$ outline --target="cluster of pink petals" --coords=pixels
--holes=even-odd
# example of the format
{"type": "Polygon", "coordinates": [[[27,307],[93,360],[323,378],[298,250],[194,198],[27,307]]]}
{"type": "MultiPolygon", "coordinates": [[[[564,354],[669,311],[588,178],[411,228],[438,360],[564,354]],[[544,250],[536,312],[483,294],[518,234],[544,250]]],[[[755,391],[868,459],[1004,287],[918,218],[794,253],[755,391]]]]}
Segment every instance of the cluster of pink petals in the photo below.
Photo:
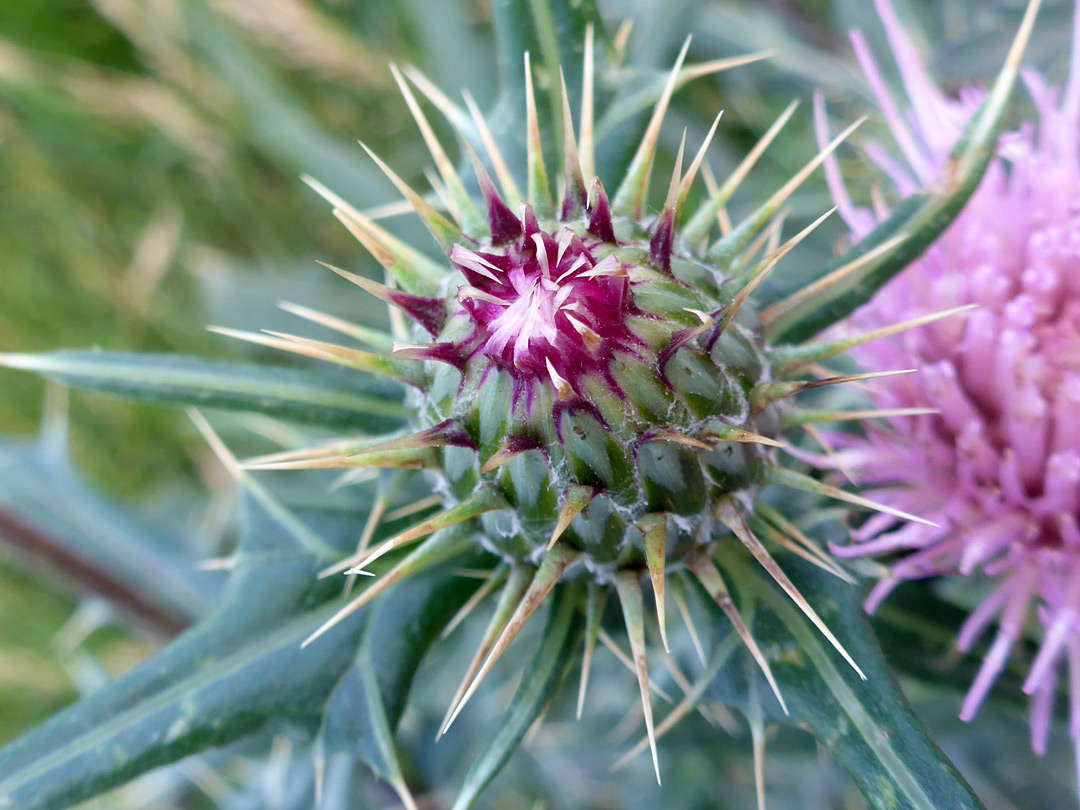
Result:
{"type": "MultiPolygon", "coordinates": [[[[900,377],[874,391],[881,408],[932,406],[939,414],[893,420],[885,429],[868,428],[865,437],[843,434],[838,463],[857,472],[861,483],[882,487],[876,497],[892,506],[936,520],[941,528],[901,523],[884,514],[869,521],[856,532],[853,545],[834,550],[844,556],[886,556],[892,575],[878,584],[867,602],[872,611],[900,581],[940,575],[981,575],[988,580],[989,595],[967,620],[957,643],[965,651],[994,623],[998,632],[962,707],[962,718],[972,718],[1034,616],[1041,625],[1041,644],[1023,687],[1032,701],[1032,742],[1037,753],[1045,751],[1060,676],[1068,677],[1071,688],[1071,735],[1080,741],[1080,240],[1080,48],[1076,46],[1064,90],[1055,90],[1033,71],[1022,76],[1039,117],[1001,140],[998,156],[966,210],[939,241],[850,320],[854,332],[972,303],[971,311],[865,347],[859,359],[868,369],[919,368],[921,373],[900,377]]],[[[876,0],[909,102],[902,111],[894,102],[862,35],[851,35],[858,60],[903,157],[901,161],[876,144],[867,151],[905,197],[932,182],[984,93],[973,90],[949,99],[932,83],[888,0],[876,0]]],[[[880,203],[870,210],[851,204],[834,162],[827,174],[831,190],[856,240],[888,214],[880,203]]],[[[825,138],[825,115],[819,99],[816,111],[819,138],[825,138]]]]}
{"type": "Polygon", "coordinates": [[[503,244],[489,252],[478,252],[455,244],[450,257],[467,281],[457,295],[479,328],[479,349],[521,381],[550,380],[558,387],[565,383],[576,388],[578,378],[585,374],[604,374],[607,359],[616,348],[625,348],[637,342],[626,326],[626,315],[634,310],[625,270],[614,256],[595,257],[602,244],[589,233],[584,239],[565,225],[551,235],[540,228],[530,206],[525,206],[524,215],[503,244]]]}

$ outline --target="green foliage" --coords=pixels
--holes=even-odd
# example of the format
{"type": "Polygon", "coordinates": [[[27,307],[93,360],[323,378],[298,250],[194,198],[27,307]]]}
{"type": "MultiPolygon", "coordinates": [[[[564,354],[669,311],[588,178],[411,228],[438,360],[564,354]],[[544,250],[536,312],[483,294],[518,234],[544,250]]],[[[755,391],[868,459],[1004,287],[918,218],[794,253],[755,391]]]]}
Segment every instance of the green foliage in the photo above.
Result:
{"type": "MultiPolygon", "coordinates": [[[[400,704],[391,701],[406,690],[423,650],[474,587],[467,580],[451,579],[436,583],[417,583],[380,605],[388,620],[373,619],[366,633],[364,613],[344,622],[300,655],[297,647],[339,607],[340,583],[316,579],[315,561],[296,550],[291,538],[262,514],[251,515],[239,554],[239,566],[212,615],[105,690],[57,715],[0,754],[0,806],[38,809],[67,807],[162,764],[259,732],[297,728],[311,735],[324,726],[324,740],[344,744],[352,751],[378,727],[370,716],[358,740],[342,734],[325,710],[336,706],[357,683],[345,677],[363,642],[371,653],[361,654],[366,666],[374,667],[393,717],[400,714],[400,704]]],[[[327,536],[342,544],[356,535],[356,517],[348,515],[305,515],[327,536]]]]}
{"type": "MultiPolygon", "coordinates": [[[[748,559],[728,563],[732,581],[739,583],[742,610],[753,614],[753,632],[771,652],[773,670],[792,715],[783,718],[775,701],[768,697],[767,686],[741,655],[719,674],[714,687],[728,701],[746,705],[747,697],[761,694],[766,714],[776,720],[806,724],[858,785],[871,806],[878,810],[933,810],[940,807],[979,808],[983,806],[931,739],[906,703],[883,659],[860,606],[863,594],[859,588],[839,586],[834,576],[802,561],[785,561],[785,569],[868,676],[864,682],[838,661],[828,645],[790,602],[754,572],[748,559]],[[751,689],[740,674],[759,682],[751,689]]],[[[832,534],[842,537],[844,529],[832,526],[832,534]]]]}
{"type": "Polygon", "coordinates": [[[0,363],[13,367],[34,370],[64,384],[141,401],[246,411],[306,424],[340,428],[364,428],[377,432],[397,427],[405,415],[397,388],[376,382],[365,375],[214,361],[170,355],[124,354],[97,352],[66,352],[47,355],[0,355],[0,363]]]}
{"type": "Polygon", "coordinates": [[[565,595],[556,598],[557,605],[552,609],[542,633],[542,640],[531,661],[525,666],[523,679],[509,706],[500,719],[499,729],[486,743],[467,773],[463,786],[454,803],[455,810],[465,810],[472,807],[481,793],[504,767],[534,723],[541,719],[565,678],[582,639],[584,628],[577,613],[580,601],[565,595]]]}
{"type": "MultiPolygon", "coordinates": [[[[0,673],[0,742],[6,744],[29,728],[41,723],[79,696],[61,669],[62,656],[50,643],[71,616],[73,601],[65,589],[38,576],[22,571],[9,559],[0,562],[0,646],[4,651],[4,663],[0,673]]],[[[125,640],[114,637],[104,644],[94,643],[95,651],[108,657],[115,651],[124,653],[125,640]]],[[[122,656],[125,665],[130,663],[126,656],[122,656]]]]}

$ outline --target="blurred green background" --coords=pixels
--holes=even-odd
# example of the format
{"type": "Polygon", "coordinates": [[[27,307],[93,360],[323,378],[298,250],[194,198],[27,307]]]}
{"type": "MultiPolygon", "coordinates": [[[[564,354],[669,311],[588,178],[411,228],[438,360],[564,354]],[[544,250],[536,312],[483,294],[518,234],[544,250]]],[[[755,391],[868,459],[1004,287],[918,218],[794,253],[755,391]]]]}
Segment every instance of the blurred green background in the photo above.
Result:
{"type": "MultiPolygon", "coordinates": [[[[207,323],[254,329],[290,323],[275,303],[284,298],[370,323],[383,317],[358,296],[345,296],[314,260],[370,271],[372,263],[299,178],[304,172],[324,181],[360,208],[378,207],[398,199],[354,141],[359,135],[409,180],[421,184],[429,160],[386,67],[392,61],[417,65],[455,99],[467,87],[484,107],[496,93],[488,13],[484,0],[19,0],[0,4],[0,352],[89,346],[227,357],[251,352],[206,332],[207,323]]],[[[721,176],[794,97],[805,103],[739,196],[741,206],[777,186],[814,152],[807,102],[814,88],[824,88],[834,116],[850,118],[870,109],[845,36],[850,27],[863,27],[881,55],[887,52],[870,0],[609,0],[599,5],[612,26],[633,19],[627,71],[651,72],[669,62],[687,32],[695,34],[690,57],[699,61],[767,49],[776,57],[699,82],[680,93],[664,134],[671,153],[684,126],[697,144],[718,108],[727,110],[709,161],[721,176]]],[[[0,548],[0,745],[146,654],[159,639],[100,618],[76,592],[0,548]]],[[[95,487],[124,502],[145,505],[226,485],[183,413],[74,394],[70,409],[72,454],[77,467],[95,487]]],[[[937,75],[949,88],[992,78],[1023,7],[1019,0],[895,0],[937,75]]],[[[5,372],[0,377],[0,434],[27,438],[38,431],[44,392],[38,380],[5,372]]],[[[1044,9],[1029,60],[1059,80],[1068,54],[1073,3],[1051,0],[1044,9]]],[[[795,225],[828,207],[824,183],[817,177],[797,199],[791,220],[795,225]]],[[[927,715],[942,734],[955,734],[955,697],[924,702],[927,715]]],[[[386,226],[427,242],[414,223],[395,215],[386,226]]],[[[840,232],[833,226],[807,250],[830,252],[840,232]]],[[[843,157],[848,172],[872,171],[849,149],[843,157]]],[[[960,764],[974,781],[981,779],[977,752],[960,764]]],[[[875,118],[863,138],[881,130],[875,118]]]]}

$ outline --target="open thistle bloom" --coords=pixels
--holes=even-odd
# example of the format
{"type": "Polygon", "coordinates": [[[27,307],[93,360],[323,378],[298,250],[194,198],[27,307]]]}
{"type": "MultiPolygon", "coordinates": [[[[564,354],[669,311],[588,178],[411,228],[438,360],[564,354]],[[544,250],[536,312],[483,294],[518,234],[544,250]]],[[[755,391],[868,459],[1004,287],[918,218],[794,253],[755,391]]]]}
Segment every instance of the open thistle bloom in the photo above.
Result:
{"type": "MultiPolygon", "coordinates": [[[[844,434],[840,460],[866,483],[884,486],[879,496],[888,504],[932,517],[941,525],[898,524],[889,516],[871,519],[855,533],[853,546],[833,549],[843,557],[889,555],[899,559],[867,600],[872,611],[899,582],[942,574],[983,576],[994,582],[991,592],[963,626],[957,643],[965,652],[995,620],[998,633],[963,705],[961,717],[972,720],[1034,612],[1042,628],[1042,643],[1022,688],[1033,697],[1032,742],[1037,753],[1045,752],[1059,680],[1067,668],[1071,684],[1080,676],[1080,435],[1076,423],[1080,398],[1080,251],[1080,47],[1075,39],[1071,70],[1063,92],[1053,89],[1034,71],[1023,76],[1040,118],[1002,139],[997,158],[965,211],[937,243],[853,317],[854,326],[912,317],[943,307],[971,310],[957,317],[861,348],[858,357],[867,364],[897,363],[920,368],[922,373],[875,388],[875,402],[885,409],[931,406],[937,414],[896,420],[889,431],[870,431],[863,439],[844,434]]],[[[938,171],[985,93],[971,88],[950,99],[932,84],[888,0],[877,3],[911,104],[905,115],[897,110],[860,32],[852,36],[859,62],[904,154],[905,166],[875,146],[869,152],[906,197],[938,171]]],[[[833,165],[826,168],[840,211],[857,239],[865,236],[887,212],[853,207],[833,165]]],[[[1072,739],[1080,739],[1080,690],[1072,689],[1072,739]]],[[[824,110],[818,105],[819,138],[824,134],[824,110]]]]}

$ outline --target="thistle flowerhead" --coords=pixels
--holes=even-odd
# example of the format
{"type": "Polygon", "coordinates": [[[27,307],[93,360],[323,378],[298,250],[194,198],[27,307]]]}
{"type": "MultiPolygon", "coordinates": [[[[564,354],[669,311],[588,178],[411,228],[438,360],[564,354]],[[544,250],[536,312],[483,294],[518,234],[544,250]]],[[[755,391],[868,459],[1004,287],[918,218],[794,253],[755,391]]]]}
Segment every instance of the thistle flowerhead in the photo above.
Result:
{"type": "MultiPolygon", "coordinates": [[[[579,698],[584,698],[601,599],[609,587],[617,593],[626,625],[655,763],[656,755],[645,648],[641,579],[651,582],[660,636],[667,647],[666,592],[668,571],[689,572],[723,609],[787,711],[768,664],[730,595],[723,573],[725,545],[736,541],[748,550],[860,676],[861,670],[774,559],[774,550],[789,550],[845,577],[799,530],[756,500],[766,484],[791,487],[920,523],[924,519],[827,485],[780,463],[784,434],[811,422],[793,400],[808,389],[907,372],[905,368],[836,377],[812,364],[841,350],[831,343],[772,347],[764,335],[770,319],[790,316],[831,282],[780,301],[759,317],[752,298],[762,280],[826,215],[781,243],[782,204],[858,124],[828,143],[800,172],[733,229],[719,214],[737,185],[793,112],[790,106],[726,184],[714,188],[684,225],[683,208],[720,119],[685,169],[683,138],[659,213],[645,214],[661,121],[683,71],[684,46],[625,176],[610,199],[602,181],[583,170],[594,165],[591,38],[586,44],[580,144],[564,82],[560,98],[564,124],[561,179],[551,183],[541,148],[530,66],[526,55],[528,191],[523,196],[481,117],[473,115],[501,189],[467,140],[463,143],[480,195],[475,203],[433,132],[409,83],[396,76],[441,173],[442,212],[371,154],[414,207],[446,255],[442,267],[403,245],[322,185],[311,184],[335,206],[335,213],[384,265],[391,287],[331,268],[387,303],[403,320],[388,358],[287,337],[273,345],[395,376],[410,385],[415,433],[257,460],[250,469],[363,468],[425,468],[445,510],[377,546],[364,547],[326,572],[365,573],[386,554],[429,538],[346,605],[309,642],[411,573],[435,564],[463,542],[479,544],[509,567],[502,602],[442,724],[447,729],[524,625],[544,600],[578,603],[590,617],[579,698]],[[588,582],[588,596],[558,584],[588,582]]],[[[426,78],[413,74],[416,85],[436,98],[426,78]]]]}
{"type": "MultiPolygon", "coordinates": [[[[499,190],[469,143],[464,143],[480,193],[479,206],[463,192],[465,181],[450,167],[410,87],[399,74],[400,85],[445,176],[447,217],[374,157],[407,197],[446,253],[445,270],[421,259],[327,189],[314,184],[335,206],[335,214],[384,262],[393,288],[338,270],[339,274],[383,299],[408,320],[383,368],[410,384],[416,433],[329,453],[321,449],[261,460],[252,469],[384,467],[428,469],[446,510],[374,548],[365,548],[329,570],[360,573],[397,548],[431,537],[326,624],[327,629],[412,571],[427,566],[449,539],[466,536],[503,560],[513,571],[504,590],[513,608],[497,615],[444,723],[446,729],[520,629],[560,582],[587,581],[594,601],[610,586],[618,593],[629,635],[651,742],[653,734],[645,659],[641,580],[643,572],[652,584],[660,633],[666,646],[665,582],[670,566],[690,571],[727,613],[775,690],[769,665],[734,606],[716,559],[716,544],[727,537],[742,542],[846,658],[855,664],[782,570],[746,520],[759,490],[771,480],[872,508],[877,505],[781,467],[777,455],[789,398],[808,388],[848,382],[851,377],[809,377],[775,368],[751,296],[762,280],[823,218],[781,245],[779,208],[847,134],[836,139],[745,222],[713,243],[709,236],[738,179],[714,190],[685,228],[680,228],[683,207],[720,119],[685,170],[680,146],[661,211],[646,217],[645,208],[660,125],[683,68],[684,46],[628,171],[611,199],[599,177],[586,179],[582,167],[593,165],[592,110],[585,104],[580,147],[564,84],[561,99],[565,127],[561,179],[554,195],[541,152],[531,72],[526,56],[528,194],[523,196],[505,171],[499,190]]],[[[507,164],[490,140],[487,158],[497,170],[507,164]]],[[[586,46],[585,82],[592,83],[591,39],[586,46]]],[[[578,600],[577,590],[559,589],[558,600],[578,600]]],[[[765,138],[772,139],[793,111],[791,107],[765,138]]],[[[760,148],[738,170],[741,177],[761,153],[760,148]]],[[[307,353],[310,342],[282,346],[307,353]]],[[[319,350],[345,358],[344,347],[319,350]]],[[[801,552],[827,565],[814,548],[801,552]]],[[[775,521],[768,530],[786,539],[775,521]]]]}
{"type": "MultiPolygon", "coordinates": [[[[1080,193],[1080,70],[1075,43],[1072,67],[1063,91],[1051,87],[1034,70],[1023,75],[1039,117],[1002,138],[996,159],[968,207],[941,239],[852,319],[856,325],[921,316],[945,307],[964,314],[858,350],[866,364],[899,363],[922,369],[920,374],[875,389],[874,399],[885,409],[929,406],[936,413],[893,421],[890,430],[869,430],[863,439],[844,434],[839,459],[865,483],[879,485],[884,502],[932,517],[940,526],[900,525],[888,517],[872,519],[856,532],[853,545],[835,550],[843,556],[885,555],[891,560],[890,575],[873,590],[867,606],[873,610],[899,582],[944,574],[987,579],[988,595],[962,628],[958,644],[965,652],[994,621],[998,633],[963,706],[962,718],[972,719],[1035,614],[1042,629],[1042,642],[1023,687],[1033,698],[1032,742],[1037,752],[1045,751],[1059,679],[1067,669],[1074,680],[1080,673],[1080,530],[1080,434],[1076,430],[1080,388],[1080,288],[1075,277],[1080,236],[1076,214],[1080,193]]],[[[875,148],[871,154],[906,196],[940,167],[985,92],[968,88],[952,99],[932,83],[890,4],[877,2],[911,104],[905,115],[896,110],[861,34],[852,37],[864,72],[902,150],[902,162],[875,148]]],[[[853,206],[832,166],[831,179],[840,210],[856,239],[866,235],[884,213],[853,206]]],[[[1072,736],[1080,736],[1080,694],[1072,693],[1072,736]]]]}

